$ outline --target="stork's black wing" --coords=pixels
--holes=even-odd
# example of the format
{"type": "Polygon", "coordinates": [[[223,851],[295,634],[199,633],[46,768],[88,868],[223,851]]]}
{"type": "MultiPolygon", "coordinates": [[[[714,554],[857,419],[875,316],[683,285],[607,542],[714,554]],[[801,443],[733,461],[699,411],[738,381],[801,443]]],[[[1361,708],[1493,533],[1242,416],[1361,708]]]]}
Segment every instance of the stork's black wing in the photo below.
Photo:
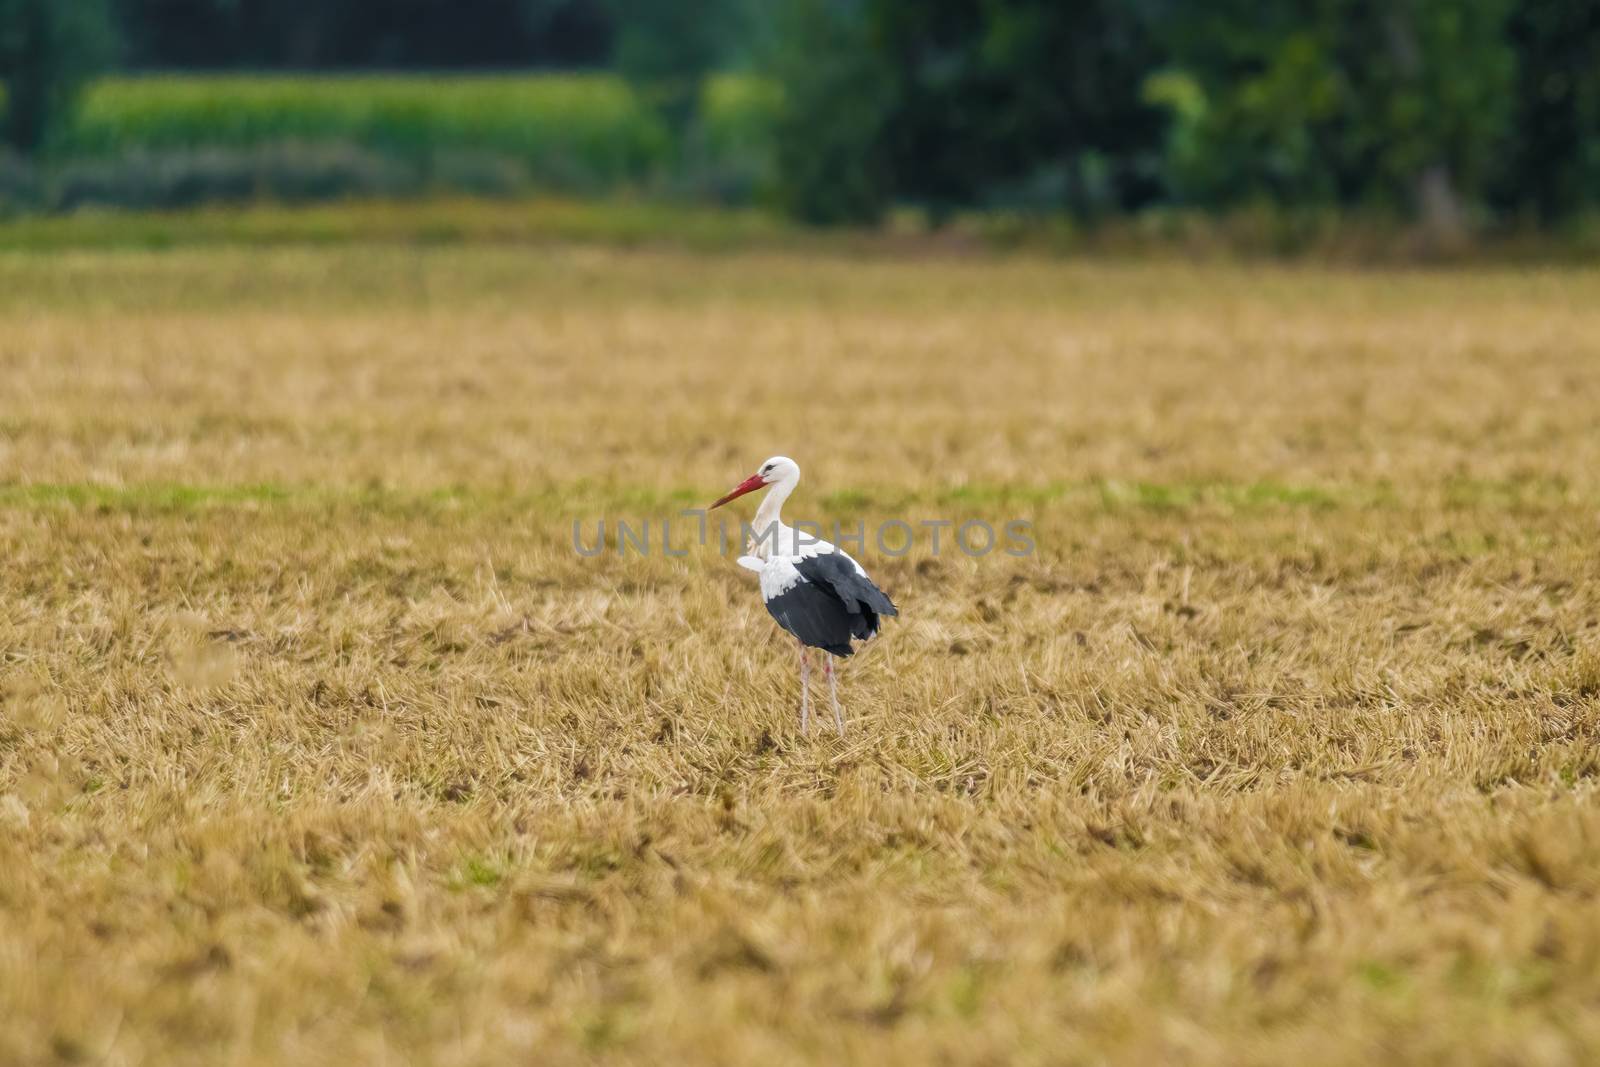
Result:
{"type": "Polygon", "coordinates": [[[841,553],[824,553],[793,561],[801,581],[766,601],[768,610],[781,625],[808,646],[818,647],[838,656],[852,655],[851,640],[869,638],[877,633],[880,615],[898,615],[893,602],[865,576],[851,559],[841,553]]]}

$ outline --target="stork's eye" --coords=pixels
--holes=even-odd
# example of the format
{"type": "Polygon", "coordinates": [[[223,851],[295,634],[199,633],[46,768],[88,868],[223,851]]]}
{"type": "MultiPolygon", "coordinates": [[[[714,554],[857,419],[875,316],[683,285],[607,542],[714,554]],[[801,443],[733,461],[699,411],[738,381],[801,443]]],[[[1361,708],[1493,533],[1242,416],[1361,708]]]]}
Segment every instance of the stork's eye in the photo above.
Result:
{"type": "Polygon", "coordinates": [[[767,464],[762,468],[761,473],[764,474],[769,473],[772,468],[772,464],[767,464]]]}

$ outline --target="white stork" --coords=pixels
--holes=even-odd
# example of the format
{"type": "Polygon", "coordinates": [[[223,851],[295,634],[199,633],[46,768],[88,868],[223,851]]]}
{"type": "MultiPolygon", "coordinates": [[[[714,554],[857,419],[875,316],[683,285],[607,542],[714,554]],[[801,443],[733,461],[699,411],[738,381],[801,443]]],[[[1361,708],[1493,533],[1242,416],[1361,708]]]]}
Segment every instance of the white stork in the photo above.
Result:
{"type": "MultiPolygon", "coordinates": [[[[871,580],[857,561],[833,544],[783,524],[779,511],[800,480],[800,466],[787,457],[775,456],[763,463],[759,470],[711,505],[709,511],[764,486],[772,487],[757,510],[752,529],[754,540],[753,554],[739,557],[738,564],[759,574],[764,605],[781,626],[796,638],[799,646],[802,733],[809,735],[809,648],[819,648],[832,656],[847,657],[852,654],[852,639],[869,639],[879,631],[879,615],[897,616],[896,606],[871,580]]],[[[823,659],[833,714],[839,734],[844,734],[844,719],[837,699],[835,673],[831,657],[823,659]]]]}

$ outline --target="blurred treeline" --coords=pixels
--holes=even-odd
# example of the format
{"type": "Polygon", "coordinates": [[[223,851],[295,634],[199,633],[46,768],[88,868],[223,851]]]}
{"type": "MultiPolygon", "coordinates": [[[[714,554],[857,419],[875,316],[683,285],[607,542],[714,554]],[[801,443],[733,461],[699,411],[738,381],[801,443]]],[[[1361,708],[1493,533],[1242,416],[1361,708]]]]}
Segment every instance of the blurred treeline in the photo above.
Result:
{"type": "Polygon", "coordinates": [[[0,70],[6,90],[6,138],[19,155],[0,163],[0,198],[31,195],[48,207],[95,201],[167,203],[218,195],[318,196],[431,188],[513,192],[528,185],[600,193],[624,189],[721,201],[770,200],[810,222],[870,222],[898,205],[920,206],[933,218],[973,210],[1097,219],[1164,210],[1363,214],[1459,233],[1482,225],[1557,226],[1594,211],[1600,201],[1600,0],[385,0],[0,0],[0,70]],[[446,72],[518,72],[518,77],[440,80],[446,72]],[[383,72],[377,79],[301,78],[306,73],[383,72]]]}

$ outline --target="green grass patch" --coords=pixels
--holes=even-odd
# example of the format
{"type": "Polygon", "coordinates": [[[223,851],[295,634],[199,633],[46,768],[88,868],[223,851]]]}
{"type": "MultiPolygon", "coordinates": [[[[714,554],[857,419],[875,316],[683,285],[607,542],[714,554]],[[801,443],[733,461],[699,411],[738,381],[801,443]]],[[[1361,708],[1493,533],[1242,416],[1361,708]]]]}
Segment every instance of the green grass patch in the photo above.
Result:
{"type": "MultiPolygon", "coordinates": [[[[0,509],[37,510],[64,508],[133,513],[171,514],[220,509],[358,510],[394,515],[486,511],[528,511],[587,519],[589,532],[600,517],[628,521],[672,517],[706,506],[714,489],[617,485],[583,481],[533,490],[464,486],[418,489],[375,486],[260,484],[207,486],[176,483],[107,484],[22,482],[0,483],[0,509]]],[[[1594,500],[1564,485],[1481,483],[1476,492],[1466,492],[1462,481],[1403,490],[1387,485],[1308,486],[1272,482],[1128,483],[1097,480],[1036,486],[995,484],[908,490],[840,489],[821,498],[819,511],[830,518],[853,512],[883,513],[906,509],[937,507],[968,515],[1010,509],[1019,514],[1062,507],[1079,510],[1197,511],[1243,513],[1289,510],[1382,509],[1425,505],[1468,510],[1592,505],[1594,500]]]]}
{"type": "Polygon", "coordinates": [[[805,242],[805,235],[777,216],[755,209],[721,209],[631,200],[585,201],[543,197],[516,201],[477,201],[442,199],[413,202],[383,200],[298,207],[270,204],[228,208],[212,207],[163,212],[84,211],[67,215],[22,217],[0,224],[0,251],[47,252],[74,249],[163,249],[187,246],[277,246],[370,243],[411,245],[573,243],[621,246],[664,245],[710,251],[805,242]]]}

